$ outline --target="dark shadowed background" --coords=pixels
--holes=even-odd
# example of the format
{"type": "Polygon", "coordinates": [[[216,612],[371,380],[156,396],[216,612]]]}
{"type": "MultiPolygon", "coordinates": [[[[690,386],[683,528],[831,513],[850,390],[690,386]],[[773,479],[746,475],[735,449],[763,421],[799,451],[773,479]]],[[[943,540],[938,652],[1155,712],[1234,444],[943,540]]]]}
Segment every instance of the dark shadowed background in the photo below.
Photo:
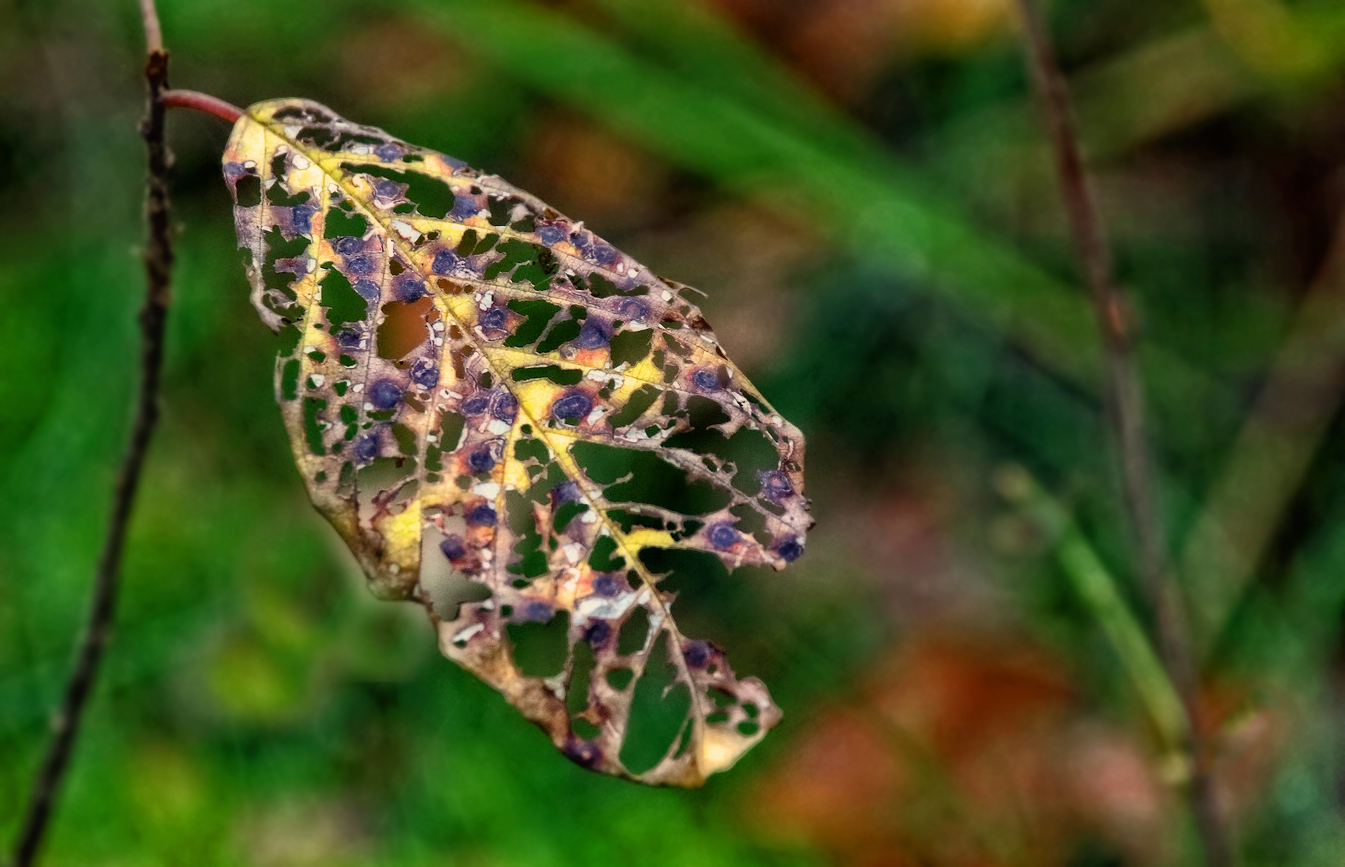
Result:
{"type": "MultiPolygon", "coordinates": [[[[48,864],[881,865],[1072,867],[1193,863],[1196,843],[1172,783],[1183,775],[1162,720],[1171,693],[1134,630],[1149,620],[1129,556],[1099,397],[1099,354],[1006,0],[409,0],[405,2],[160,0],[174,83],[242,104],[298,95],[505,177],[594,229],[659,273],[705,290],[704,311],[730,354],[809,439],[808,489],[818,522],[803,558],[782,574],[743,570],[728,582],[682,588],[685,630],[725,646],[736,670],[767,681],[786,720],[736,768],[694,792],[644,789],[575,768],[488,689],[440,658],[419,610],[374,601],[335,536],[307,503],[270,390],[275,341],[251,308],[218,163],[227,126],[202,114],[171,113],[179,248],[163,407],[128,547],[118,628],[48,843],[48,864]]],[[[1199,703],[1229,820],[1249,866],[1345,864],[1341,625],[1345,602],[1345,239],[1337,234],[1345,193],[1345,9],[1335,0],[1059,0],[1049,10],[1124,281],[1134,292],[1167,534],[1187,597],[1204,673],[1199,703]]],[[[142,239],[141,36],[134,0],[17,0],[0,7],[0,835],[11,841],[80,628],[135,384],[142,239]]]]}

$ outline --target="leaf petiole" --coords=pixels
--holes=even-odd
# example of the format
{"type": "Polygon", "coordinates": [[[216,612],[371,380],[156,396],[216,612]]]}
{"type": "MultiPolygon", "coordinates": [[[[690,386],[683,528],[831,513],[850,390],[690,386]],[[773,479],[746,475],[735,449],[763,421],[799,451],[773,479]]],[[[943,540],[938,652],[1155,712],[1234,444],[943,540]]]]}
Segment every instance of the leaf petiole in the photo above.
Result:
{"type": "Polygon", "coordinates": [[[212,115],[233,124],[244,114],[240,108],[216,97],[192,90],[176,89],[163,91],[160,97],[161,104],[167,108],[189,108],[212,115]]]}

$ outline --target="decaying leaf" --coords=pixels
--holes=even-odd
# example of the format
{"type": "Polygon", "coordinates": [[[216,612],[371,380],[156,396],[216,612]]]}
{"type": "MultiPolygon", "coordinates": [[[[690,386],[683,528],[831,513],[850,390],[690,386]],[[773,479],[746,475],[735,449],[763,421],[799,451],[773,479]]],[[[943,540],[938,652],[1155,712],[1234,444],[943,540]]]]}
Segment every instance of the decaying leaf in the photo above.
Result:
{"type": "Polygon", "coordinates": [[[346,540],[380,596],[419,600],[437,628],[442,652],[500,692],[574,761],[595,770],[657,784],[694,785],[735,763],[781,716],[761,681],[735,676],[717,645],[683,636],[670,613],[668,552],[704,552],[732,568],[749,563],[782,567],[800,555],[810,522],[802,484],[803,440],[729,361],[683,287],[660,278],[583,227],[521,190],[441,154],[406,144],[375,128],[352,124],[316,103],[289,98],[250,106],[234,129],[223,159],[255,304],[267,324],[291,338],[277,364],[277,392],[297,462],[314,503],[346,540]],[[632,748],[632,718],[668,735],[652,754],[632,748]]]}

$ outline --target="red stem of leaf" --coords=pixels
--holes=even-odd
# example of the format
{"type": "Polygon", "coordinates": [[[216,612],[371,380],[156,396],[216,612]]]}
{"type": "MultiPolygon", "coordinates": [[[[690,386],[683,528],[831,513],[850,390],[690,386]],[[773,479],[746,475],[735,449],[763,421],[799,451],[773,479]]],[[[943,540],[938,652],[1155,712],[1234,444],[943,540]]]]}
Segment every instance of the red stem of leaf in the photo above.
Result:
{"type": "Polygon", "coordinates": [[[175,89],[164,91],[160,96],[160,103],[167,108],[188,108],[209,114],[233,124],[244,114],[241,109],[221,99],[193,90],[175,89]]]}

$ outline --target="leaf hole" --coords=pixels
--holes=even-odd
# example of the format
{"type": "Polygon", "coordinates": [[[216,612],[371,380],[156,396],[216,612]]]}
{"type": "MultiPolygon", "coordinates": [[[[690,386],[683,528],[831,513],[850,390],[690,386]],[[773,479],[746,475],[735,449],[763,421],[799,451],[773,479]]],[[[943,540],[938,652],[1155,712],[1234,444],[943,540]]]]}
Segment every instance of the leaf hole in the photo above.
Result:
{"type": "Polygon", "coordinates": [[[321,298],[326,311],[327,319],[334,333],[347,323],[366,320],[369,313],[369,301],[358,294],[344,275],[334,269],[329,269],[321,284],[321,298]]]}
{"type": "Polygon", "coordinates": [[[624,363],[631,366],[637,365],[649,356],[653,333],[649,328],[637,331],[625,330],[615,334],[611,339],[609,348],[612,366],[618,366],[624,363]]]}
{"type": "Polygon", "coordinates": [[[306,443],[311,453],[320,456],[326,453],[323,442],[323,434],[326,428],[324,423],[321,419],[321,415],[327,406],[327,401],[315,398],[304,398],[304,430],[306,443]]]}
{"type": "Polygon", "coordinates": [[[440,417],[440,427],[438,433],[438,443],[441,448],[451,451],[456,451],[459,447],[463,432],[465,428],[466,420],[463,416],[453,413],[443,413],[440,417]]]}
{"type": "MultiPolygon", "coordinates": [[[[595,658],[593,650],[587,642],[579,641],[572,645],[572,654],[571,671],[566,688],[566,703],[567,711],[572,718],[588,710],[591,675],[595,665],[595,658]]],[[[596,736],[597,728],[586,721],[572,719],[571,728],[580,737],[587,740],[596,736]],[[592,733],[581,735],[578,724],[588,725],[593,729],[592,733]]]]}
{"type": "Polygon", "coordinates": [[[620,760],[633,773],[640,774],[651,769],[673,751],[685,724],[690,705],[690,694],[686,685],[675,680],[667,661],[666,642],[659,642],[650,654],[643,676],[636,683],[631,705],[626,736],[620,752],[620,760]]]}
{"type": "Polygon", "coordinates": [[[555,532],[562,533],[572,520],[579,515],[589,510],[587,504],[575,501],[561,504],[555,511],[553,526],[555,532]]]}
{"type": "Polygon", "coordinates": [[[508,226],[511,213],[516,205],[521,203],[516,197],[490,196],[487,203],[489,214],[489,221],[496,226],[508,226]]]}
{"type": "Polygon", "coordinates": [[[549,353],[555,351],[565,344],[579,337],[582,327],[580,322],[573,318],[556,321],[535,348],[538,353],[549,353]]]}
{"type": "Polygon", "coordinates": [[[253,208],[261,203],[261,181],[258,175],[250,173],[242,176],[237,179],[234,186],[234,192],[237,205],[241,208],[253,208]]]}
{"type": "Polygon", "coordinates": [[[281,381],[281,392],[284,400],[291,401],[298,397],[298,383],[301,365],[297,359],[290,359],[285,364],[282,370],[281,381]]]}
{"type": "Polygon", "coordinates": [[[707,692],[716,708],[728,708],[734,706],[737,702],[737,698],[730,693],[718,688],[711,688],[707,692]]]}
{"type": "Polygon", "coordinates": [[[514,660],[522,675],[530,677],[551,677],[561,672],[567,657],[569,616],[568,612],[561,611],[542,622],[531,621],[519,623],[510,623],[507,628],[509,639],[513,647],[514,660]]]}
{"type": "Polygon", "coordinates": [[[330,208],[325,212],[324,219],[323,234],[327,239],[345,237],[362,238],[368,232],[369,224],[366,218],[361,214],[354,214],[348,215],[335,208],[330,208]]]}
{"type": "MultiPolygon", "coordinates": [[[[443,547],[448,535],[432,525],[426,527],[422,538],[420,582],[434,614],[444,621],[457,620],[462,605],[480,603],[491,598],[491,592],[487,587],[452,568],[443,547]]],[[[454,539],[461,539],[455,534],[454,539]]]]}
{"type": "Polygon", "coordinates": [[[631,394],[624,405],[608,419],[613,428],[625,427],[634,423],[652,406],[661,391],[655,385],[644,385],[631,394]]]}
{"type": "Polygon", "coordinates": [[[589,566],[596,572],[610,572],[624,569],[626,565],[624,558],[616,554],[617,544],[610,536],[605,535],[598,538],[594,544],[588,559],[589,566]]]}
{"type": "Polygon", "coordinates": [[[650,624],[648,613],[643,607],[633,609],[621,626],[618,641],[618,653],[622,655],[629,655],[642,651],[649,640],[650,624]]]}
{"type": "Polygon", "coordinates": [[[603,485],[612,485],[603,494],[608,500],[648,504],[688,515],[701,515],[725,508],[732,502],[731,492],[717,487],[705,479],[689,477],[686,471],[669,463],[653,452],[619,448],[593,442],[576,442],[570,452],[591,480],[603,485]]]}
{"type": "Polygon", "coordinates": [[[378,327],[377,344],[379,357],[391,360],[401,359],[423,344],[431,335],[428,317],[433,309],[433,302],[428,296],[413,302],[393,301],[383,305],[384,322],[378,327]]]}
{"type": "Polygon", "coordinates": [[[530,300],[526,301],[514,300],[507,303],[508,308],[523,317],[524,321],[515,328],[513,332],[504,342],[505,347],[517,348],[530,346],[540,338],[549,323],[560,310],[560,306],[543,300],[530,300]]]}
{"type": "Polygon", "coordinates": [[[400,171],[386,167],[365,165],[354,163],[343,163],[342,167],[351,172],[407,184],[407,189],[404,195],[406,200],[414,204],[415,208],[422,216],[443,220],[452,211],[456,200],[456,196],[449,185],[427,174],[415,171],[400,171]]]}
{"type": "Polygon", "coordinates": [[[512,379],[517,382],[521,382],[536,379],[546,379],[559,385],[569,386],[578,384],[583,379],[583,370],[566,368],[556,365],[542,365],[514,369],[511,374],[512,379]]]}

